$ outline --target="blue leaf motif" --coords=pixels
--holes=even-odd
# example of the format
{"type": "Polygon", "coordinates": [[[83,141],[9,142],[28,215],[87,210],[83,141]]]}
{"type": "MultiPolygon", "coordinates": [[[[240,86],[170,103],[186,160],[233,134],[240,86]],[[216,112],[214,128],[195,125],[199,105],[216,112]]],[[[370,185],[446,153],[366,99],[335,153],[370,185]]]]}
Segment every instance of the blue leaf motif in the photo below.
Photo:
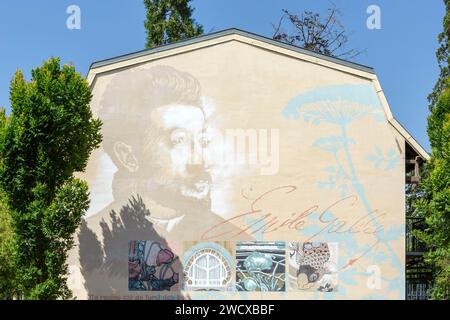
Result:
{"type": "Polygon", "coordinates": [[[401,226],[394,226],[392,227],[387,231],[382,232],[379,236],[380,239],[384,242],[392,241],[397,240],[402,237],[404,236],[405,230],[405,226],[403,225],[399,225],[401,226]]]}
{"type": "Polygon", "coordinates": [[[379,170],[381,167],[384,162],[384,169],[385,171],[389,171],[393,169],[399,164],[400,158],[393,148],[389,149],[385,157],[383,153],[383,152],[379,146],[375,146],[375,155],[367,155],[365,159],[374,163],[376,169],[379,170]]]}
{"type": "Polygon", "coordinates": [[[329,166],[325,171],[332,174],[336,173],[336,168],[333,166],[329,166]]]}
{"type": "Polygon", "coordinates": [[[321,149],[325,151],[335,153],[346,145],[351,144],[355,144],[355,140],[347,138],[340,136],[329,136],[327,137],[323,137],[318,139],[314,142],[313,146],[321,149]]]}

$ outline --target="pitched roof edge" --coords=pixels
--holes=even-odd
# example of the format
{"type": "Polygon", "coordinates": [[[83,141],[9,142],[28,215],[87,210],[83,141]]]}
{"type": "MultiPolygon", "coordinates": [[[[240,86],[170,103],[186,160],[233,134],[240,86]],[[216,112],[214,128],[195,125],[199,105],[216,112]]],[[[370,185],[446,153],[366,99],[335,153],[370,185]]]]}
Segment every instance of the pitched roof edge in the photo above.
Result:
{"type": "Polygon", "coordinates": [[[89,69],[90,70],[116,63],[160,52],[166,51],[188,45],[221,37],[231,35],[238,35],[267,43],[276,46],[320,59],[335,63],[358,70],[374,74],[376,73],[373,68],[360,64],[329,56],[322,54],[296,46],[288,44],[249,32],[234,28],[228,29],[212,33],[202,35],[188,39],[179,41],[149,49],[140,50],[135,52],[117,56],[112,58],[97,61],[92,63],[89,69]]]}
{"type": "Polygon", "coordinates": [[[430,159],[430,155],[413,137],[395,118],[392,113],[390,106],[384,94],[384,92],[379,81],[377,77],[374,78],[373,84],[379,98],[383,107],[386,117],[388,121],[392,126],[405,140],[423,159],[428,161],[430,159]]]}
{"type": "Polygon", "coordinates": [[[429,161],[431,158],[430,154],[422,147],[406,129],[394,118],[390,118],[392,119],[389,119],[390,124],[403,136],[405,140],[419,156],[423,159],[427,161],[429,161]]]}

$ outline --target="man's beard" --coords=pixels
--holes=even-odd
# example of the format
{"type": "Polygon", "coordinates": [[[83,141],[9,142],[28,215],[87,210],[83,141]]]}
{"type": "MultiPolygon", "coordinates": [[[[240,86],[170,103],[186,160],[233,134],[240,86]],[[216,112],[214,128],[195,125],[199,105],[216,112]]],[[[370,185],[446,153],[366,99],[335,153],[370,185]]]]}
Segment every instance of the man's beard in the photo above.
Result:
{"type": "Polygon", "coordinates": [[[113,196],[115,201],[127,201],[133,196],[141,196],[148,208],[152,217],[162,219],[170,219],[179,217],[185,215],[198,215],[199,212],[204,213],[211,212],[211,176],[207,173],[199,174],[194,177],[188,178],[177,177],[170,181],[158,182],[157,177],[145,175],[141,172],[137,172],[132,175],[119,171],[114,175],[113,186],[113,196]]]}
{"type": "MultiPolygon", "coordinates": [[[[188,179],[179,178],[163,184],[156,182],[150,178],[145,180],[139,179],[137,193],[144,198],[144,202],[146,198],[162,206],[175,211],[175,215],[167,218],[174,218],[178,216],[189,214],[194,214],[200,212],[210,211],[211,207],[210,191],[211,181],[210,177],[206,175],[205,176],[188,179]]],[[[158,212],[151,212],[155,217],[159,216],[158,212]]]]}
{"type": "Polygon", "coordinates": [[[180,190],[181,194],[186,197],[189,198],[193,198],[199,200],[204,200],[205,198],[209,198],[210,192],[210,182],[207,180],[199,180],[199,181],[193,184],[187,185],[181,185],[180,190]]]}

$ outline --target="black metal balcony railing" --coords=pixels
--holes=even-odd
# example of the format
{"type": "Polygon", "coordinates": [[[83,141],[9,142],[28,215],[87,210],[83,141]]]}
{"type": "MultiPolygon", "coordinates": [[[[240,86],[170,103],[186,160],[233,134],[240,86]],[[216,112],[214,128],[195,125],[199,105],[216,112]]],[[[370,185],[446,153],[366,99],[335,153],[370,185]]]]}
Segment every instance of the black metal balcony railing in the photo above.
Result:
{"type": "Polygon", "coordinates": [[[406,218],[406,250],[407,254],[415,254],[419,255],[424,253],[426,251],[426,247],[425,243],[418,239],[414,234],[413,230],[424,230],[425,226],[424,219],[422,218],[406,218]]]}
{"type": "Polygon", "coordinates": [[[414,218],[408,217],[406,220],[406,300],[429,300],[432,287],[432,269],[424,260],[423,254],[427,251],[426,244],[419,239],[414,234],[414,230],[424,230],[426,226],[423,218],[414,218]]]}
{"type": "Polygon", "coordinates": [[[408,283],[406,289],[407,295],[406,299],[409,300],[429,300],[430,298],[430,294],[432,287],[429,283],[408,283]]]}
{"type": "MultiPolygon", "coordinates": [[[[432,291],[433,285],[433,268],[424,260],[424,254],[427,250],[426,244],[415,236],[415,231],[423,231],[427,227],[423,218],[406,217],[406,224],[405,236],[406,254],[406,300],[428,300],[432,291]]],[[[407,142],[405,145],[405,169],[406,197],[411,196],[421,179],[420,174],[424,161],[407,142]]],[[[407,212],[411,212],[410,208],[407,203],[407,212]]]]}

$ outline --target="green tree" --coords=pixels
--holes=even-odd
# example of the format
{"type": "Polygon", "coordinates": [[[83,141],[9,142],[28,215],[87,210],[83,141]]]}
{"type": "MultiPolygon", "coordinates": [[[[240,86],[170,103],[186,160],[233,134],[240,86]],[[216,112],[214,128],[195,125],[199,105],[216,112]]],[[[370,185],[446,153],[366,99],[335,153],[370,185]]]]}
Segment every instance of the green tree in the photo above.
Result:
{"type": "Polygon", "coordinates": [[[440,75],[438,80],[435,85],[432,93],[428,97],[430,104],[430,110],[437,104],[439,97],[448,84],[447,80],[450,75],[449,63],[450,63],[449,45],[450,37],[450,0],[444,0],[446,11],[443,22],[443,32],[439,34],[438,39],[440,45],[436,53],[437,58],[440,71],[440,75]]]}
{"type": "Polygon", "coordinates": [[[84,170],[92,150],[98,147],[101,141],[101,121],[93,118],[89,104],[92,97],[88,83],[72,66],[65,65],[61,67],[59,58],[51,58],[40,67],[33,70],[30,82],[26,81],[21,72],[17,71],[10,84],[10,96],[12,113],[7,122],[1,127],[0,138],[0,186],[6,197],[11,215],[11,223],[13,231],[13,260],[19,294],[26,299],[46,299],[69,298],[71,294],[66,284],[67,274],[67,252],[73,245],[73,236],[89,204],[87,183],[73,177],[74,173],[84,170]]]}
{"type": "MultiPolygon", "coordinates": [[[[0,190],[0,300],[11,299],[13,298],[16,292],[15,287],[15,275],[13,261],[13,234],[11,220],[11,213],[8,207],[4,193],[0,190]]],[[[4,129],[7,124],[9,119],[5,114],[4,108],[0,108],[0,135],[4,132],[4,129]]],[[[1,136],[0,141],[3,140],[1,136]]]]}
{"type": "Polygon", "coordinates": [[[433,91],[429,96],[431,114],[429,115],[427,131],[432,149],[431,159],[425,166],[422,174],[423,178],[413,195],[413,215],[425,219],[425,230],[416,232],[417,237],[426,243],[428,250],[425,255],[425,262],[431,265],[434,270],[434,288],[432,294],[432,299],[450,299],[450,94],[449,63],[450,19],[450,1],[444,0],[446,11],[443,24],[444,30],[438,37],[440,46],[436,53],[441,73],[433,91]]]}
{"type": "Polygon", "coordinates": [[[16,292],[15,287],[15,275],[14,266],[12,261],[13,253],[13,236],[10,213],[6,204],[3,194],[0,194],[0,300],[11,299],[13,298],[16,292]]]}
{"type": "Polygon", "coordinates": [[[432,109],[431,114],[428,119],[428,133],[432,149],[432,157],[429,163],[426,164],[424,178],[421,183],[418,190],[419,197],[415,204],[416,212],[417,215],[425,218],[426,227],[425,231],[417,232],[417,236],[427,244],[428,251],[425,255],[425,261],[434,267],[434,281],[435,287],[432,293],[432,299],[450,299],[450,87],[442,92],[436,105],[432,109]]]}
{"type": "Polygon", "coordinates": [[[144,24],[146,29],[147,35],[146,47],[150,48],[203,34],[203,27],[195,22],[195,21],[192,17],[193,10],[189,5],[190,0],[143,0],[146,7],[146,20],[144,24]]]}

